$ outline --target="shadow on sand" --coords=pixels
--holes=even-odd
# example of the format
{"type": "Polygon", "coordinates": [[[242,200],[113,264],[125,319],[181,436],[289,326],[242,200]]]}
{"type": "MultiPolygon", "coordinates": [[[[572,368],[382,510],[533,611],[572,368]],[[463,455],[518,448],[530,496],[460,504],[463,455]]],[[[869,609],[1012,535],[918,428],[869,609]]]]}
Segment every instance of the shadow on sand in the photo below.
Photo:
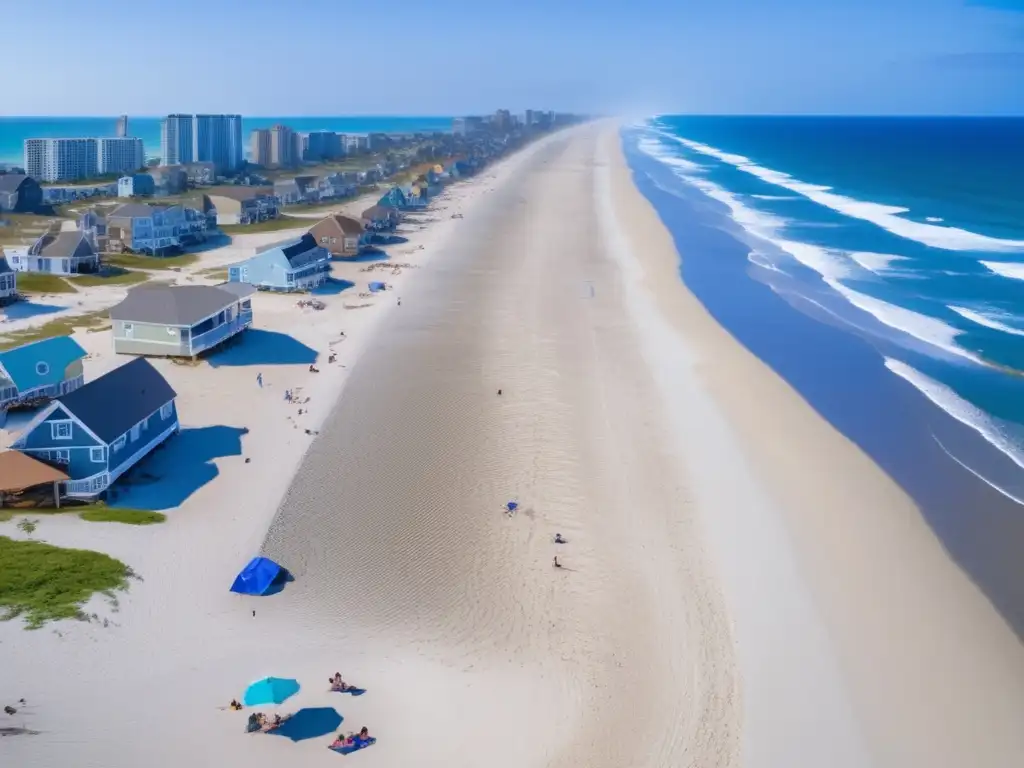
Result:
{"type": "Polygon", "coordinates": [[[232,242],[232,238],[228,235],[220,233],[208,237],[206,241],[189,245],[183,248],[183,253],[200,253],[216,249],[228,245],[232,242]]]}
{"type": "Polygon", "coordinates": [[[372,236],[371,243],[374,245],[387,246],[404,244],[408,242],[408,238],[394,233],[380,233],[372,236]]]}
{"type": "Polygon", "coordinates": [[[375,246],[367,246],[357,255],[345,257],[332,257],[332,262],[337,263],[355,263],[377,261],[388,259],[388,253],[375,246]]]}
{"type": "Polygon", "coordinates": [[[354,287],[355,283],[350,281],[338,278],[329,278],[324,284],[315,288],[310,291],[311,294],[320,296],[327,295],[337,295],[350,288],[354,287]]]}
{"type": "Polygon", "coordinates": [[[309,365],[317,360],[318,352],[286,334],[252,328],[238,335],[238,341],[215,349],[205,358],[212,367],[299,364],[309,365]]]}
{"type": "Polygon", "coordinates": [[[212,460],[223,457],[242,455],[241,439],[248,429],[222,425],[198,428],[185,428],[164,443],[122,477],[111,491],[110,505],[158,511],[177,507],[200,488],[216,478],[219,472],[212,460]]]}
{"type": "MultiPolygon", "coordinates": [[[[12,303],[0,309],[0,314],[9,320],[15,321],[58,312],[67,308],[62,306],[38,303],[30,300],[25,300],[12,303]]],[[[0,326],[0,331],[2,331],[2,326],[0,326]]]]}

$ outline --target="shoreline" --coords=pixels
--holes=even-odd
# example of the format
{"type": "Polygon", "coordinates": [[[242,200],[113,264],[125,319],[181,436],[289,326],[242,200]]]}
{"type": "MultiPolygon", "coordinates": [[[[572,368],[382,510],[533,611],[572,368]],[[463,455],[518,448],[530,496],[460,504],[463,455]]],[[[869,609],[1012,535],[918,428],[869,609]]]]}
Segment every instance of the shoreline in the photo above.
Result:
{"type": "MultiPolygon", "coordinates": [[[[634,208],[649,234],[643,253],[660,255],[649,260],[648,287],[665,317],[674,318],[675,331],[692,344],[692,365],[740,441],[753,473],[775,502],[775,515],[791,545],[796,567],[810,593],[812,610],[850,693],[850,707],[864,734],[866,763],[876,765],[1008,765],[1024,751],[1024,740],[1014,725],[1024,713],[1024,651],[1010,627],[947,554],[913,502],[867,455],[813,411],[793,389],[719,325],[683,284],[675,242],[652,205],[635,186],[634,208]]],[[[763,598],[768,587],[762,572],[736,583],[737,600],[763,598]]],[[[730,532],[719,522],[718,544],[723,554],[736,545],[725,540],[748,529],[737,524],[730,532]]],[[[793,623],[785,639],[790,643],[807,631],[793,623]]],[[[838,755],[829,755],[824,764],[837,765],[838,755]]],[[[629,167],[630,182],[638,171],[629,167]]]]}
{"type": "MultiPolygon", "coordinates": [[[[176,492],[167,523],[143,528],[47,517],[33,538],[109,553],[142,574],[114,611],[99,597],[89,603],[111,624],[63,622],[29,633],[16,622],[0,623],[0,647],[20,663],[6,673],[1,695],[29,700],[22,717],[40,735],[0,740],[15,765],[64,766],[70,742],[82,766],[180,765],[184,762],[334,765],[324,738],[298,742],[242,734],[246,714],[223,709],[248,683],[267,675],[298,678],[303,690],[272,712],[331,705],[343,715],[345,731],[366,725],[380,741],[358,758],[371,766],[609,768],[628,765],[716,768],[872,768],[1008,766],[1024,751],[1024,651],[1007,625],[947,556],[905,493],[781,379],[718,324],[680,278],[680,251],[626,162],[620,129],[604,121],[551,134],[452,188],[390,259],[415,263],[372,308],[345,311],[343,293],[322,312],[295,310],[295,296],[256,295],[256,329],[293,338],[262,359],[232,357],[196,368],[157,362],[178,393],[183,430],[151,464],[155,475],[188,458],[190,470],[169,490],[140,484],[118,501],[176,492]],[[279,595],[251,599],[227,592],[235,573],[255,554],[271,555],[296,577],[279,595]],[[368,693],[356,699],[329,693],[323,678],[337,670],[368,693]],[[307,373],[302,350],[339,352],[338,366],[307,373]],[[298,387],[313,399],[302,417],[280,394],[298,387]],[[500,513],[508,498],[521,502],[516,516],[500,513]],[[167,743],[168,731],[190,734],[167,743]]],[[[82,334],[88,378],[113,361],[106,333],[82,334]]],[[[365,283],[364,263],[334,265],[365,283]]],[[[24,539],[12,522],[0,524],[0,534],[24,539]]]]}

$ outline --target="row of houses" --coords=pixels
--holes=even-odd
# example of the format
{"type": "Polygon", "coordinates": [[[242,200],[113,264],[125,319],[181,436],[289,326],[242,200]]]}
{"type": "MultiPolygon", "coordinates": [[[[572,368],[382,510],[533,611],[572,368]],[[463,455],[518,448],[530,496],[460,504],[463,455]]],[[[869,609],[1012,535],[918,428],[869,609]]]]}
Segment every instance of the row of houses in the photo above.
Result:
{"type": "MultiPolygon", "coordinates": [[[[42,408],[12,443],[13,449],[62,473],[54,489],[59,497],[90,499],[102,495],[117,479],[179,430],[174,390],[144,356],[137,358],[86,384],[82,364],[87,353],[69,336],[38,341],[0,352],[0,426],[12,407],[42,408]]],[[[110,309],[113,345],[117,354],[195,358],[251,327],[253,317],[251,297],[256,288],[239,283],[216,286],[140,286],[130,290],[123,301],[110,309]]]]}

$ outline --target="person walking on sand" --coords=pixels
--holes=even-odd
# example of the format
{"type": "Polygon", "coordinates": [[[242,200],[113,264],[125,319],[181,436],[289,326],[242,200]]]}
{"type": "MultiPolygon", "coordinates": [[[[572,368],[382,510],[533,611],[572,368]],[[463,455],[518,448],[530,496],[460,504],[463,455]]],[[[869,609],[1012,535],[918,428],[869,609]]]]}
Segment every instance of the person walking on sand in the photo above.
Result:
{"type": "Polygon", "coordinates": [[[557,557],[556,555],[553,559],[553,564],[555,568],[562,568],[562,566],[559,562],[557,557]]]}
{"type": "Polygon", "coordinates": [[[259,387],[262,388],[263,386],[263,379],[262,374],[260,371],[257,375],[256,380],[259,387]]]}

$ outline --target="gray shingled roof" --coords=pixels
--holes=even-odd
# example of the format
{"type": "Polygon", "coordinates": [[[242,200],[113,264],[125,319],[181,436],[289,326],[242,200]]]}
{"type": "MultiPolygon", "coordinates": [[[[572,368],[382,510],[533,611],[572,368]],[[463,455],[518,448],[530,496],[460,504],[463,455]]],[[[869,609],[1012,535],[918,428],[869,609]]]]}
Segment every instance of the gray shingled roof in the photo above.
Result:
{"type": "Polygon", "coordinates": [[[136,424],[176,397],[176,393],[158,371],[144,358],[139,357],[97,378],[59,399],[60,403],[99,437],[109,444],[128,431],[136,424]]]}
{"type": "Polygon", "coordinates": [[[140,203],[126,203],[119,206],[106,214],[108,218],[147,218],[165,209],[161,206],[152,206],[140,203]]]}
{"type": "Polygon", "coordinates": [[[82,231],[62,231],[40,247],[36,255],[53,258],[71,258],[79,247],[85,240],[89,254],[96,253],[82,231]]]}
{"type": "Polygon", "coordinates": [[[236,186],[227,186],[215,187],[204,190],[206,195],[213,197],[225,197],[236,201],[243,202],[259,196],[269,196],[273,192],[272,188],[247,186],[240,185],[236,186]]]}
{"type": "Polygon", "coordinates": [[[139,286],[129,291],[125,299],[110,309],[110,317],[115,320],[163,325],[182,326],[192,325],[236,303],[239,298],[234,292],[213,286],[139,286]]]}

